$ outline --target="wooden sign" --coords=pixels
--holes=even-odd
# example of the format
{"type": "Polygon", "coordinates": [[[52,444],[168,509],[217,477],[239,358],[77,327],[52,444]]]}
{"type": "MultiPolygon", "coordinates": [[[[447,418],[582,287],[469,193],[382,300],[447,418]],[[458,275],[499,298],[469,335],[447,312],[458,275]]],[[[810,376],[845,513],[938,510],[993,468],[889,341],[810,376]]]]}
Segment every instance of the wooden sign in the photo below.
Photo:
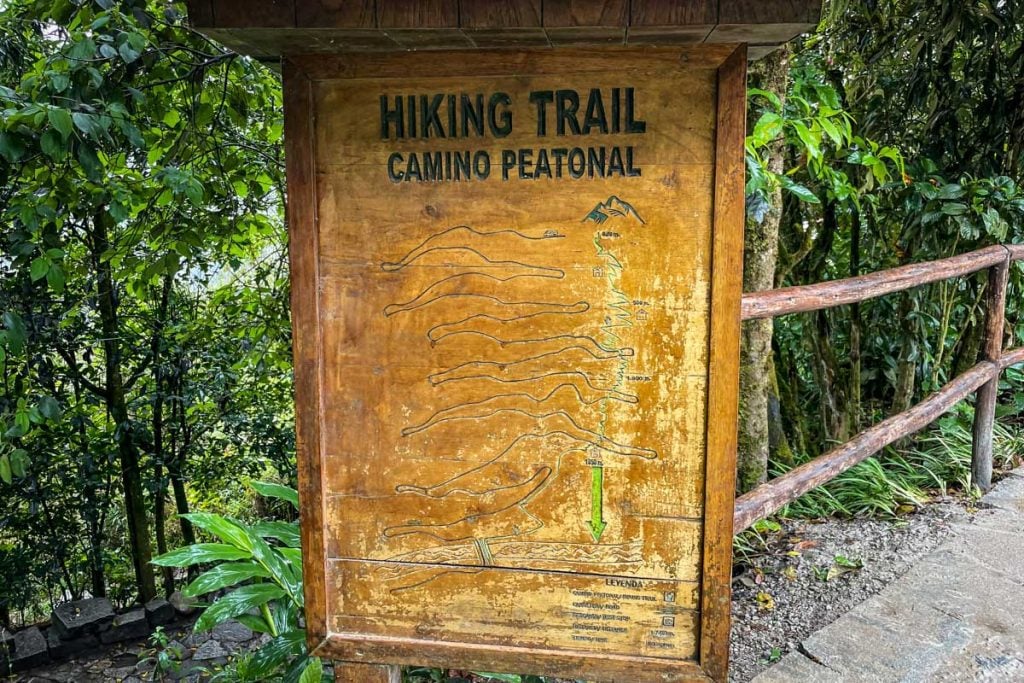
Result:
{"type": "Polygon", "coordinates": [[[743,213],[744,49],[721,45],[696,48],[535,51],[296,57],[284,62],[299,442],[308,627],[315,653],[348,662],[422,664],[623,681],[725,679],[727,653],[743,213]]]}

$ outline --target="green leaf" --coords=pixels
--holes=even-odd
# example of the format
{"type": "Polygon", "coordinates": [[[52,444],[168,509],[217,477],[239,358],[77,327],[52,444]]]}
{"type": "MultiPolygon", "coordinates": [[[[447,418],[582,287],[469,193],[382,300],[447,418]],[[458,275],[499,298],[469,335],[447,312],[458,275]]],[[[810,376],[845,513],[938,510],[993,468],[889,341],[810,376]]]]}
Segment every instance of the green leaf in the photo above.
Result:
{"type": "Polygon", "coordinates": [[[60,161],[65,156],[66,152],[65,142],[57,131],[53,130],[46,130],[40,138],[40,147],[45,154],[55,161],[60,161]]]}
{"type": "Polygon", "coordinates": [[[820,204],[820,199],[809,189],[797,183],[788,183],[784,185],[785,189],[791,192],[803,201],[813,204],[820,204]]]}
{"type": "Polygon", "coordinates": [[[254,653],[250,662],[249,672],[257,679],[267,679],[290,659],[301,656],[305,653],[306,633],[301,629],[295,629],[273,639],[254,653]]]}
{"type": "Polygon", "coordinates": [[[16,163],[24,154],[25,148],[22,142],[15,136],[7,132],[0,132],[0,155],[11,163],[16,163]]]}
{"type": "Polygon", "coordinates": [[[8,345],[11,351],[17,354],[21,352],[25,341],[27,332],[23,322],[18,314],[13,311],[6,311],[3,315],[3,319],[7,332],[6,336],[8,345]]]}
{"type": "Polygon", "coordinates": [[[184,594],[190,597],[196,597],[255,578],[265,578],[269,575],[264,568],[252,561],[247,562],[225,563],[216,566],[199,576],[183,590],[184,594]]]}
{"type": "Polygon", "coordinates": [[[304,669],[299,679],[299,683],[320,683],[323,672],[323,668],[321,660],[317,657],[311,657],[308,663],[304,669]]]}
{"type": "Polygon", "coordinates": [[[15,476],[22,478],[26,476],[29,460],[27,452],[23,449],[18,448],[12,451],[9,456],[11,468],[15,476]]]}
{"type": "Polygon", "coordinates": [[[180,115],[178,111],[174,109],[170,109],[164,116],[162,120],[164,124],[170,127],[176,127],[180,120],[180,115]]]}
{"type": "Polygon", "coordinates": [[[47,113],[49,121],[53,128],[59,132],[65,142],[66,142],[73,130],[72,116],[66,109],[58,108],[50,108],[47,113]]]}
{"type": "Polygon", "coordinates": [[[75,126],[85,135],[91,137],[95,136],[99,131],[97,120],[95,116],[90,114],[79,112],[75,112],[71,116],[75,126]]]}
{"type": "Polygon", "coordinates": [[[270,482],[252,481],[249,485],[262,496],[284,500],[290,503],[297,511],[299,508],[299,501],[297,491],[289,487],[283,485],[270,482]]]}
{"type": "Polygon", "coordinates": [[[521,683],[522,679],[520,675],[516,674],[485,673],[484,673],[479,673],[476,675],[493,680],[499,681],[503,683],[521,683]]]}
{"type": "Polygon", "coordinates": [[[10,461],[7,454],[0,455],[0,479],[7,484],[11,484],[13,480],[12,477],[12,470],[10,461]]]}
{"type": "Polygon", "coordinates": [[[204,611],[195,624],[194,631],[199,632],[208,630],[225,621],[274,600],[285,596],[284,590],[275,584],[263,583],[243,586],[220,598],[204,611]]]}
{"type": "Polygon", "coordinates": [[[247,551],[229,545],[217,543],[199,543],[177,549],[154,558],[151,563],[158,566],[185,567],[201,563],[241,560],[251,558],[251,554],[247,551]]]}
{"type": "Polygon", "coordinates": [[[65,277],[63,269],[58,264],[52,264],[48,271],[47,270],[46,278],[49,288],[57,294],[61,294],[63,292],[65,284],[65,277]]]}
{"type": "Polygon", "coordinates": [[[262,617],[246,613],[238,615],[235,619],[251,630],[258,633],[266,633],[272,635],[272,631],[267,623],[262,617]]]}
{"type": "Polygon", "coordinates": [[[32,261],[30,269],[30,277],[33,282],[37,281],[45,277],[50,267],[50,261],[44,257],[37,257],[32,261]]]}
{"type": "Polygon", "coordinates": [[[54,420],[60,417],[61,413],[60,405],[58,403],[53,397],[45,396],[39,400],[38,405],[39,412],[48,420],[54,420]]]}
{"type": "Polygon", "coordinates": [[[293,523],[278,521],[265,521],[254,524],[251,528],[253,532],[262,537],[267,538],[267,537],[277,539],[290,548],[300,548],[300,536],[298,525],[293,523]]]}
{"type": "Polygon", "coordinates": [[[956,216],[966,214],[969,208],[964,204],[956,202],[949,202],[942,204],[941,209],[942,213],[951,216],[956,216]]]}
{"type": "Polygon", "coordinates": [[[216,514],[199,512],[180,515],[197,526],[207,531],[226,543],[238,548],[251,552],[252,548],[251,539],[244,529],[236,522],[228,518],[216,514]]]}

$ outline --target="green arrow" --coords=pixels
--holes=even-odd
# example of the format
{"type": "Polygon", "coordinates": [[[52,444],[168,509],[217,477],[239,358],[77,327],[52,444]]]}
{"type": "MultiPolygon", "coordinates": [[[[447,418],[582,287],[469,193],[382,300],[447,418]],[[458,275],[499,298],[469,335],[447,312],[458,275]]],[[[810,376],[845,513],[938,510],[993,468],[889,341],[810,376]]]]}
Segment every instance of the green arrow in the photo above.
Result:
{"type": "Polygon", "coordinates": [[[607,525],[603,518],[603,467],[597,466],[591,467],[592,481],[591,519],[589,524],[595,542],[599,542],[602,535],[607,525]]]}

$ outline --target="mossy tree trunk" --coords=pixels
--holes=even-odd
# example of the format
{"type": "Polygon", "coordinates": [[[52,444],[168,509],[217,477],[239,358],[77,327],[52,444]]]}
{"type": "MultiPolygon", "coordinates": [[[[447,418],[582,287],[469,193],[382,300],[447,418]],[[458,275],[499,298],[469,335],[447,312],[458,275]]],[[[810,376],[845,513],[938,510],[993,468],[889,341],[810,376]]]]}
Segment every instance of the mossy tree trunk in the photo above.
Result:
{"type": "MultiPolygon", "coordinates": [[[[784,438],[779,419],[774,430],[770,428],[770,414],[779,417],[779,411],[770,409],[779,404],[772,360],[773,323],[771,319],[744,322],[741,336],[740,399],[737,485],[740,492],[747,491],[766,480],[771,441],[778,443],[784,438]]],[[[745,293],[773,288],[778,254],[778,242],[783,206],[780,188],[772,195],[770,209],[758,220],[748,216],[745,235],[743,284],[745,293]]],[[[784,101],[789,75],[789,49],[783,48],[751,65],[751,78],[755,86],[775,94],[784,101]]],[[[783,172],[785,145],[780,139],[770,150],[769,169],[777,173],[783,172]]]]}

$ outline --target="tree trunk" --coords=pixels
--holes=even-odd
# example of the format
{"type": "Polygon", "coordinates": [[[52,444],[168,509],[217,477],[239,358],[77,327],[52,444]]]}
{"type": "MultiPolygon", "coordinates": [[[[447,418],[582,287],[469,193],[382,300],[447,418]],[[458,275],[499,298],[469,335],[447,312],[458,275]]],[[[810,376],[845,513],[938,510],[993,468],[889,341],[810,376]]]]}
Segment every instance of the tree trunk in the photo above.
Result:
{"type": "Polygon", "coordinates": [[[908,410],[912,406],[915,385],[916,363],[916,347],[917,343],[910,315],[914,308],[914,301],[912,292],[907,291],[902,293],[898,311],[900,326],[901,347],[897,361],[894,395],[891,412],[895,414],[908,410]]]}
{"type": "MultiPolygon", "coordinates": [[[[162,555],[168,551],[165,532],[166,514],[166,485],[163,466],[165,458],[164,441],[164,410],[166,381],[161,354],[163,340],[162,335],[166,322],[171,292],[173,285],[173,274],[165,275],[151,342],[151,353],[155,390],[152,419],[153,435],[154,480],[156,486],[154,496],[154,519],[158,554],[162,555]]],[[[161,572],[165,596],[174,592],[174,576],[172,567],[162,567],[161,572]]]]}
{"type": "Polygon", "coordinates": [[[115,424],[115,438],[120,462],[127,526],[136,580],[141,600],[145,603],[156,596],[154,572],[151,563],[151,543],[145,504],[140,466],[140,455],[132,435],[121,364],[120,334],[116,296],[110,262],[102,256],[110,249],[105,214],[100,212],[93,220],[92,253],[97,282],[97,296],[103,340],[106,381],[106,400],[107,408],[115,424]]]}
{"type": "MultiPolygon", "coordinates": [[[[740,396],[737,487],[741,493],[749,490],[766,480],[770,446],[769,411],[773,369],[771,362],[773,323],[771,319],[745,322],[741,335],[740,396]]],[[[743,286],[745,293],[773,288],[778,251],[779,228],[782,216],[782,199],[780,188],[771,197],[771,207],[761,222],[748,218],[745,233],[743,286]]],[[[789,49],[784,47],[752,65],[751,76],[760,88],[775,94],[784,101],[789,73],[789,49]]],[[[783,171],[785,145],[780,141],[772,147],[768,167],[777,174],[783,171]]]]}

